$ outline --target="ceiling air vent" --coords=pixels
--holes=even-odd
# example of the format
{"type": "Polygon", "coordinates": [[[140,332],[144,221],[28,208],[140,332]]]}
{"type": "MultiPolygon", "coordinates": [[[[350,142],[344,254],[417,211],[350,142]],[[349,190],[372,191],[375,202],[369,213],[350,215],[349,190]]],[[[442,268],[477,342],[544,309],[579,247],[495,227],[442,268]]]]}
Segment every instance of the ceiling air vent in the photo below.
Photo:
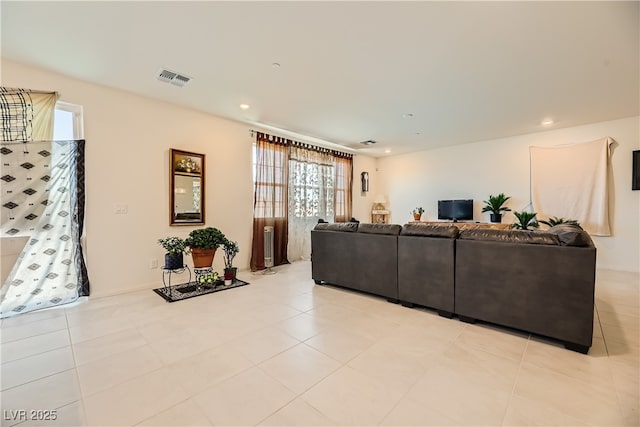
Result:
{"type": "Polygon", "coordinates": [[[161,69],[157,75],[157,79],[163,82],[169,83],[176,86],[183,87],[191,80],[191,77],[171,71],[167,69],[161,69]]]}
{"type": "Polygon", "coordinates": [[[367,141],[362,141],[358,143],[354,143],[346,145],[349,148],[356,150],[365,149],[363,148],[371,146],[377,143],[377,141],[371,140],[365,140],[367,141]]]}

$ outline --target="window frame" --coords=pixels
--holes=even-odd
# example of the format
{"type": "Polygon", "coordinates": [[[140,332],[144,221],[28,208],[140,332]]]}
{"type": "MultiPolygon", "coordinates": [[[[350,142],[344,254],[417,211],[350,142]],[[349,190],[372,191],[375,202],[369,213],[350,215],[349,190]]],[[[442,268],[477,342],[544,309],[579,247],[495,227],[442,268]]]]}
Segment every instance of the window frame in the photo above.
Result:
{"type": "Polygon", "coordinates": [[[83,112],[83,106],[63,101],[57,101],[55,106],[55,110],[59,110],[67,112],[72,113],[73,127],[73,135],[74,139],[84,139],[83,112]]]}

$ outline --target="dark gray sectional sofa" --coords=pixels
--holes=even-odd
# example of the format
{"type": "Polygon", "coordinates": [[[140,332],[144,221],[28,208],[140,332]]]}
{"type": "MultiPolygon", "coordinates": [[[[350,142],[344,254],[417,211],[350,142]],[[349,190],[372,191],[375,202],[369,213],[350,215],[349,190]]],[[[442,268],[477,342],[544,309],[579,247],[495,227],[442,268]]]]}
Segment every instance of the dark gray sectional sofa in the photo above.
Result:
{"type": "Polygon", "coordinates": [[[560,225],[544,232],[480,229],[460,231],[455,227],[418,225],[330,224],[317,224],[312,233],[312,277],[316,283],[327,283],[379,295],[408,306],[418,305],[436,309],[443,316],[450,317],[455,313],[462,321],[473,322],[479,320],[519,329],[561,340],[567,348],[586,353],[592,344],[596,249],[589,235],[579,227],[560,225]]]}
{"type": "Polygon", "coordinates": [[[349,223],[321,223],[316,226],[312,233],[312,276],[316,281],[320,281],[382,296],[394,301],[398,302],[398,236],[402,227],[398,225],[365,224],[349,223]]]}
{"type": "Polygon", "coordinates": [[[440,315],[451,318],[454,311],[454,299],[455,243],[460,231],[455,226],[445,227],[409,224],[404,226],[398,238],[398,292],[400,301],[407,306],[419,305],[436,309],[440,315]]]}

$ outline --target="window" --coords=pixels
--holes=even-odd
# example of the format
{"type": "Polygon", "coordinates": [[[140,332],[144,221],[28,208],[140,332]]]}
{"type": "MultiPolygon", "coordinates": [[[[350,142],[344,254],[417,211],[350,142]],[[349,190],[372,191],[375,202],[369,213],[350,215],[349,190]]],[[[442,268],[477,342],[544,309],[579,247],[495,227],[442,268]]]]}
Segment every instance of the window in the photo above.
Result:
{"type": "Polygon", "coordinates": [[[65,102],[59,101],[56,104],[54,116],[54,131],[53,140],[70,140],[83,139],[82,106],[65,102]]]}
{"type": "Polygon", "coordinates": [[[295,218],[313,218],[315,223],[318,218],[333,221],[334,213],[334,166],[311,163],[299,162],[291,160],[289,168],[290,179],[289,184],[289,211],[290,219],[295,218]]]}
{"type": "Polygon", "coordinates": [[[258,159],[258,148],[254,142],[253,149],[253,174],[255,203],[254,208],[254,217],[259,218],[285,218],[287,206],[287,185],[286,178],[288,174],[287,163],[288,162],[286,149],[281,145],[276,145],[267,147],[262,154],[263,158],[258,159]],[[263,179],[263,181],[258,181],[258,172],[263,179]],[[263,168],[258,171],[258,167],[263,168]]]}

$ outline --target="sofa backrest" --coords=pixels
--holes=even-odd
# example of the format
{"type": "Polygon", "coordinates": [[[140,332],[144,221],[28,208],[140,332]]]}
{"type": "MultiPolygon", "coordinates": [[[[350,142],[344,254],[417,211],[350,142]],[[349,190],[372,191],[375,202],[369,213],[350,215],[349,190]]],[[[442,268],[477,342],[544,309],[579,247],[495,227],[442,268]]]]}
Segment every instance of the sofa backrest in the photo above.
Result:
{"type": "Polygon", "coordinates": [[[388,235],[395,236],[399,235],[402,228],[400,225],[394,224],[380,224],[360,223],[357,230],[358,233],[373,234],[388,235]]]}
{"type": "Polygon", "coordinates": [[[458,237],[460,232],[458,228],[454,226],[438,226],[414,224],[405,224],[402,228],[400,235],[405,236],[437,237],[455,239],[458,237]]]}
{"type": "Polygon", "coordinates": [[[516,243],[560,246],[560,241],[557,235],[550,233],[537,231],[519,230],[480,229],[475,229],[471,230],[465,230],[460,233],[459,239],[464,240],[472,240],[489,241],[507,243],[516,243]]]}
{"type": "Polygon", "coordinates": [[[574,246],[585,247],[594,246],[594,243],[588,233],[578,225],[568,224],[559,224],[552,227],[545,232],[555,234],[558,238],[562,246],[574,246]]]}
{"type": "Polygon", "coordinates": [[[343,223],[329,223],[323,222],[315,225],[314,230],[340,231],[349,232],[356,232],[358,229],[358,223],[351,222],[343,223]]]}

